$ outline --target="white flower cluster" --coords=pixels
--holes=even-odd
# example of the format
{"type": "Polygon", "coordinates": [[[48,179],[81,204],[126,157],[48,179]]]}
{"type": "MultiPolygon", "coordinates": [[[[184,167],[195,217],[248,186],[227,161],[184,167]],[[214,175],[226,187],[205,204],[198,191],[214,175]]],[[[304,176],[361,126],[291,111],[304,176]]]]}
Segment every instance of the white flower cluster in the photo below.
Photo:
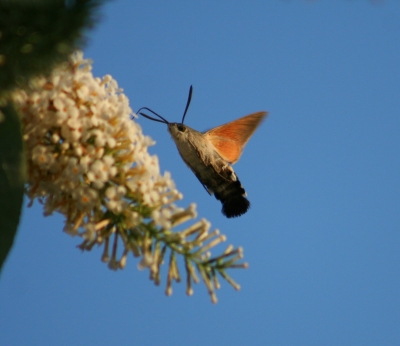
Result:
{"type": "Polygon", "coordinates": [[[78,235],[84,238],[79,248],[90,251],[95,244],[103,246],[102,260],[113,270],[125,268],[128,253],[141,258],[139,269],[149,268],[150,278],[158,285],[160,281],[161,266],[169,259],[166,290],[167,295],[172,294],[172,281],[181,282],[181,276],[177,263],[177,256],[183,256],[185,265],[187,294],[193,295],[192,282],[197,283],[202,278],[213,302],[217,302],[215,290],[219,288],[218,274],[235,288],[240,288],[226,273],[226,268],[247,268],[247,263],[237,263],[243,256],[242,250],[230,246],[219,256],[211,257],[210,249],[225,241],[226,237],[217,230],[209,232],[210,224],[203,218],[180,232],[171,230],[197,216],[194,203],[185,209],[177,207],[174,202],[183,197],[176,189],[169,172],[161,176],[157,157],[149,155],[147,148],[154,143],[149,137],[143,135],[140,127],[132,118],[133,114],[126,97],[111,77],[94,78],[91,72],[91,61],[83,59],[82,53],[76,53],[65,63],[56,68],[49,77],[34,78],[27,90],[14,90],[12,100],[21,116],[27,161],[27,177],[26,191],[32,203],[37,198],[44,206],[45,216],[57,211],[66,216],[64,231],[72,235],[78,235]],[[118,251],[118,246],[122,241],[123,249],[118,251]]]}
{"type": "MultiPolygon", "coordinates": [[[[143,217],[152,218],[156,225],[166,229],[171,227],[171,216],[177,213],[182,213],[182,209],[175,206],[173,202],[182,198],[168,172],[161,176],[157,157],[149,155],[147,148],[154,143],[149,137],[143,135],[140,126],[131,119],[133,113],[126,97],[118,87],[116,81],[108,75],[101,79],[93,77],[91,70],[91,61],[83,59],[83,53],[74,53],[69,62],[60,66],[47,78],[38,78],[33,81],[30,90],[16,90],[13,95],[13,100],[22,116],[23,132],[28,160],[28,182],[27,193],[31,200],[39,198],[45,206],[45,214],[49,215],[55,211],[61,212],[67,216],[65,231],[73,235],[80,234],[89,240],[94,240],[99,227],[96,223],[103,222],[105,213],[122,216],[126,227],[133,228],[143,221],[143,217]],[[150,214],[146,216],[140,211],[143,206],[147,207],[150,214]]],[[[191,210],[192,218],[196,211],[191,210]]]]}

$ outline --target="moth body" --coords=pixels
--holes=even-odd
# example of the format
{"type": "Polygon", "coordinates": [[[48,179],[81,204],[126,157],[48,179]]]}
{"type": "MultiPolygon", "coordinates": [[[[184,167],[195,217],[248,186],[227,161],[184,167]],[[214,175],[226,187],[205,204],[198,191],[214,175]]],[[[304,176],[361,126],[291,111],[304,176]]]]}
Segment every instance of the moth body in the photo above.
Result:
{"type": "Polygon", "coordinates": [[[209,194],[214,194],[217,199],[221,201],[222,205],[222,213],[229,218],[239,216],[245,213],[248,209],[250,205],[249,201],[245,198],[246,193],[241,184],[233,169],[226,160],[225,161],[214,148],[210,141],[205,138],[205,134],[199,132],[185,125],[177,123],[169,123],[168,129],[177,147],[179,153],[185,163],[193,172],[209,194]]]}
{"type": "Polygon", "coordinates": [[[189,93],[188,99],[181,123],[171,123],[157,113],[146,107],[141,107],[137,113],[151,120],[167,124],[170,133],[177,147],[179,153],[185,163],[192,171],[210,195],[214,194],[217,199],[222,202],[222,213],[229,218],[236,217],[246,213],[250,206],[250,202],[246,198],[246,193],[233,169],[231,165],[238,161],[247,142],[256,129],[268,113],[264,111],[253,113],[202,133],[184,125],[184,120],[191,100],[193,87],[191,85],[189,93]],[[141,110],[146,110],[158,117],[158,119],[141,112],[141,110]]]}

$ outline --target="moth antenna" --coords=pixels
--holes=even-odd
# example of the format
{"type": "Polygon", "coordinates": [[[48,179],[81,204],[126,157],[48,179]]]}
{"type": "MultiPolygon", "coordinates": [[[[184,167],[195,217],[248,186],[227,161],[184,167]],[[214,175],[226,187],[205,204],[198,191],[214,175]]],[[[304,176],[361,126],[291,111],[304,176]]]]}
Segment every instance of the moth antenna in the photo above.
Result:
{"type": "Polygon", "coordinates": [[[186,106],[182,119],[182,125],[184,122],[184,120],[189,106],[191,101],[193,89],[192,85],[191,84],[189,91],[189,93],[187,102],[186,106]]]}
{"type": "Polygon", "coordinates": [[[154,121],[163,123],[168,124],[170,123],[164,118],[160,115],[152,110],[146,107],[142,107],[135,113],[138,114],[139,114],[149,119],[154,121]],[[139,111],[146,110],[152,113],[160,118],[161,120],[154,118],[139,111]]]}

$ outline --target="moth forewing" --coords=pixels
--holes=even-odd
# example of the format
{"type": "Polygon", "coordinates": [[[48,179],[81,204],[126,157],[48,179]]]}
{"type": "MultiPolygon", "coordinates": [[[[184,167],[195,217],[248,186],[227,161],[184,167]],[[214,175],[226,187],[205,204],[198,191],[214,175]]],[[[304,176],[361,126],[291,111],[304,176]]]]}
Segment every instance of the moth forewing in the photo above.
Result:
{"type": "Polygon", "coordinates": [[[232,164],[236,163],[239,159],[246,144],[256,129],[264,119],[267,114],[266,112],[256,112],[220,126],[214,128],[204,133],[204,137],[210,142],[211,142],[215,149],[225,160],[232,164]]]}

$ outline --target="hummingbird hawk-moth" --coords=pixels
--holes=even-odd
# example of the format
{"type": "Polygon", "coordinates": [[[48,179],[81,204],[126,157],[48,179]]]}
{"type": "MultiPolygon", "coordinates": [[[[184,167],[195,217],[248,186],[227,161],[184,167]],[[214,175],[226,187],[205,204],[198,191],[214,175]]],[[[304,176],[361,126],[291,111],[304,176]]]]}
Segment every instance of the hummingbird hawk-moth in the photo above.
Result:
{"type": "Polygon", "coordinates": [[[157,113],[146,107],[141,108],[137,113],[151,120],[167,124],[168,130],[172,137],[183,160],[192,171],[210,195],[214,194],[217,200],[221,201],[222,205],[222,213],[229,218],[240,216],[247,212],[250,206],[250,202],[246,199],[246,193],[231,165],[238,161],[245,145],[261,122],[268,113],[264,111],[253,113],[223,125],[214,128],[202,133],[195,130],[184,124],[184,120],[191,100],[193,89],[191,85],[186,106],[181,123],[171,123],[157,113]],[[140,111],[147,110],[161,119],[154,118],[140,111]]]}

